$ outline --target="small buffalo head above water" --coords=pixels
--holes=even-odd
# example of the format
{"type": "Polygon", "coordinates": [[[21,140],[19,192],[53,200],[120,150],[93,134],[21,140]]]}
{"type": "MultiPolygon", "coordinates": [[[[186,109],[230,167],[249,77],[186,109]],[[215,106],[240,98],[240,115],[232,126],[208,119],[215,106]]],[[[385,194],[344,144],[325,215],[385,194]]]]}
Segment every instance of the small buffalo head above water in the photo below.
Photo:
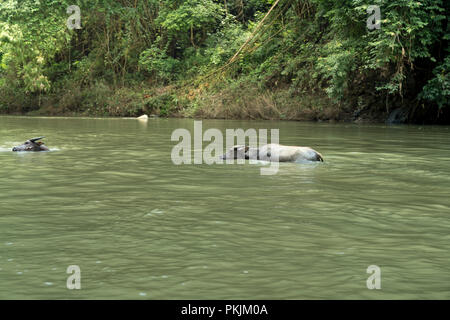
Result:
{"type": "Polygon", "coordinates": [[[44,138],[43,136],[41,137],[33,138],[28,140],[21,145],[17,146],[12,149],[12,151],[49,151],[49,148],[45,146],[43,142],[37,140],[40,140],[44,138]]]}

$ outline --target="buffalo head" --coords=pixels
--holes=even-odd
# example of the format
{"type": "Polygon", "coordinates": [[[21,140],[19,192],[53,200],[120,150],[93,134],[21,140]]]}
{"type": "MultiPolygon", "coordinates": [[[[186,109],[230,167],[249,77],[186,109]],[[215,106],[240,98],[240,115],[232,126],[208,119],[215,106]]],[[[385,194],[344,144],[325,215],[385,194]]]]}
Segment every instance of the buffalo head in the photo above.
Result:
{"type": "Polygon", "coordinates": [[[45,146],[43,142],[37,140],[40,140],[45,137],[39,137],[37,138],[29,139],[21,145],[17,146],[12,149],[12,151],[49,151],[49,148],[45,146]]]}

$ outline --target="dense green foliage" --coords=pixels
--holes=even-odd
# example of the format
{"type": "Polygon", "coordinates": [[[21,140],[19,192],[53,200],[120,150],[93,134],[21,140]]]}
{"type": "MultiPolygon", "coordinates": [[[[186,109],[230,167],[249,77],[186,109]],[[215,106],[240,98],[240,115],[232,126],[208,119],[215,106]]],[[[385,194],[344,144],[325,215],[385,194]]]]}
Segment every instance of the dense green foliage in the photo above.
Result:
{"type": "Polygon", "coordinates": [[[361,117],[383,119],[395,108],[404,107],[408,109],[409,121],[422,122],[449,121],[443,115],[448,112],[450,86],[448,75],[450,61],[448,56],[450,32],[447,15],[449,3],[444,0],[278,0],[85,0],[1,0],[0,8],[0,112],[37,112],[55,114],[137,115],[144,112],[166,115],[193,115],[209,117],[310,119],[357,119],[361,117]],[[74,4],[81,8],[81,30],[68,30],[66,23],[68,6],[74,4]],[[368,6],[373,4],[381,7],[381,28],[369,31],[366,26],[368,6]],[[266,15],[275,2],[275,7],[266,15]]]}

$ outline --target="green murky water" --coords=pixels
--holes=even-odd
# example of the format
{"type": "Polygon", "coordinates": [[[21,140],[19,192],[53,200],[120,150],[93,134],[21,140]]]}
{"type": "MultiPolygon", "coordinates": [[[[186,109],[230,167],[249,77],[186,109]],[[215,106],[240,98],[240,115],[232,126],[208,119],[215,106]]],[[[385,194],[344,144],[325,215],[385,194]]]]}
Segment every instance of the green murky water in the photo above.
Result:
{"type": "Polygon", "coordinates": [[[155,119],[144,123],[131,119],[99,119],[0,117],[0,298],[63,299],[79,298],[104,299],[383,299],[450,298],[450,131],[448,127],[397,126],[282,122],[203,121],[203,129],[212,128],[279,128],[281,144],[311,146],[323,154],[326,162],[319,164],[282,164],[277,175],[260,176],[261,165],[173,165],[170,155],[175,142],[170,141],[171,132],[177,128],[193,129],[193,120],[155,119]],[[9,150],[26,139],[40,135],[46,135],[46,144],[54,151],[45,153],[14,153],[9,150]],[[78,265],[81,270],[81,290],[66,289],[68,265],[78,265]],[[369,290],[366,285],[368,265],[381,267],[381,290],[369,290]]]}

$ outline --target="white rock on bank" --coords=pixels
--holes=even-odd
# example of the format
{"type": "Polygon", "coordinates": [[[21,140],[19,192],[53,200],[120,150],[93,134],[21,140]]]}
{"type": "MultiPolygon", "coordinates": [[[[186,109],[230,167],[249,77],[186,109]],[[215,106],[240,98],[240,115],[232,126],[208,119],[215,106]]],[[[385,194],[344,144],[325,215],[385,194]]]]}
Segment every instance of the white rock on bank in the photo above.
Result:
{"type": "Polygon", "coordinates": [[[140,116],[136,119],[141,120],[148,120],[148,115],[145,114],[140,116]]]}

